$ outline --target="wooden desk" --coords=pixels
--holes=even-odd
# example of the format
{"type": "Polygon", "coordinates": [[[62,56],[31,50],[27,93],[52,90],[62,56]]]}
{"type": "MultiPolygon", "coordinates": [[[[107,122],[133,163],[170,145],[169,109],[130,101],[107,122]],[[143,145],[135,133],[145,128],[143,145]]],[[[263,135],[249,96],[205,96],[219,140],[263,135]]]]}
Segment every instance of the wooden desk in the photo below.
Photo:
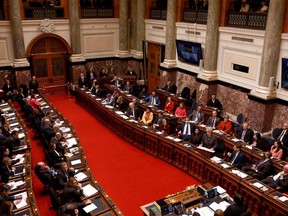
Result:
{"type": "Polygon", "coordinates": [[[164,107],[166,102],[167,98],[170,97],[172,101],[173,101],[175,105],[174,109],[176,109],[182,101],[185,104],[187,101],[187,99],[180,97],[179,97],[176,95],[161,89],[156,89],[155,92],[158,97],[159,97],[162,107],[164,107]]]}
{"type": "MultiPolygon", "coordinates": [[[[249,201],[249,207],[254,213],[259,214],[262,207],[265,193],[269,193],[271,191],[260,192],[250,185],[248,181],[253,180],[257,181],[250,176],[243,179],[232,173],[231,169],[225,169],[220,167],[216,164],[213,164],[211,160],[201,154],[193,145],[187,144],[187,142],[176,142],[164,135],[158,134],[153,129],[142,127],[142,124],[136,123],[126,120],[116,113],[114,108],[108,108],[101,104],[99,100],[79,89],[76,89],[76,102],[81,105],[115,133],[120,137],[138,148],[182,170],[202,182],[211,181],[214,183],[219,183],[227,192],[232,197],[236,191],[240,193],[249,201]],[[257,203],[256,207],[251,204],[253,204],[250,199],[258,202],[257,203]]],[[[224,143],[230,146],[233,147],[233,141],[226,139],[224,143]]],[[[255,152],[248,150],[245,153],[254,155],[255,152]]],[[[274,211],[276,216],[278,212],[283,212],[283,209],[274,211]]]]}

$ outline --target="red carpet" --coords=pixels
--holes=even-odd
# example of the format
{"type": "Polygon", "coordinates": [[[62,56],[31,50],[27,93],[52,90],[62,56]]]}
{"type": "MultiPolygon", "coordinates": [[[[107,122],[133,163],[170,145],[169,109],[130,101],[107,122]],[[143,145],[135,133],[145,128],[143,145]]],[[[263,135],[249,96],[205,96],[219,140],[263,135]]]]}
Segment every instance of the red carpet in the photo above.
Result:
{"type": "MultiPolygon", "coordinates": [[[[199,184],[199,182],[183,172],[164,162],[136,148],[120,138],[104,126],[93,116],[87,112],[80,106],[76,104],[74,100],[68,100],[67,95],[56,95],[48,98],[54,106],[71,122],[75,129],[79,138],[94,177],[119,208],[124,215],[132,216],[143,215],[140,206],[161,198],[167,195],[185,189],[186,185],[199,184]]],[[[35,185],[34,191],[35,191],[37,203],[39,207],[41,215],[49,215],[47,211],[45,212],[44,208],[48,208],[49,205],[43,207],[43,213],[41,206],[44,201],[42,196],[38,196],[37,190],[41,189],[35,185]]],[[[45,197],[45,201],[49,200],[49,197],[45,197]]]]}

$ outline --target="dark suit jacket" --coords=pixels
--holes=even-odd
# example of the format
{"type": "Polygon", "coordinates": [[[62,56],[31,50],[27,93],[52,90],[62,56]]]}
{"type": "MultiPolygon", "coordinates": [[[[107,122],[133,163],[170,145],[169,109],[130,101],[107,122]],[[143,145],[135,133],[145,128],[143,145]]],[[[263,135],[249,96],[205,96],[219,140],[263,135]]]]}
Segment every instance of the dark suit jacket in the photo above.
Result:
{"type": "MultiPolygon", "coordinates": [[[[244,142],[247,143],[247,142],[251,144],[252,142],[253,144],[253,137],[254,133],[253,130],[252,130],[248,128],[245,134],[244,138],[244,142]]],[[[239,131],[237,135],[237,138],[240,139],[241,139],[243,131],[243,128],[242,125],[239,129],[239,131]]]]}
{"type": "Polygon", "coordinates": [[[209,149],[211,148],[215,149],[217,147],[218,143],[216,136],[212,134],[210,138],[208,137],[206,133],[204,135],[203,133],[202,143],[203,147],[209,148],[209,149]]]}
{"type": "MultiPolygon", "coordinates": [[[[288,131],[287,129],[282,140],[282,144],[287,147],[288,147],[288,131]]],[[[279,128],[278,134],[277,132],[276,138],[279,142],[280,138],[280,136],[283,130],[282,127],[280,130],[279,128]]]]}
{"type": "Polygon", "coordinates": [[[158,116],[154,118],[153,123],[154,124],[160,125],[159,126],[159,128],[162,124],[162,120],[163,122],[164,117],[160,118],[158,116]]]}
{"type": "Polygon", "coordinates": [[[207,106],[214,107],[220,110],[222,110],[222,106],[221,102],[217,99],[216,98],[214,102],[213,103],[212,99],[209,99],[207,102],[207,106]]]}
{"type": "Polygon", "coordinates": [[[123,87],[123,91],[126,91],[130,94],[134,95],[135,91],[134,93],[135,89],[134,91],[134,86],[133,85],[127,86],[126,85],[123,87]]]}
{"type": "Polygon", "coordinates": [[[233,151],[229,161],[230,161],[230,164],[233,160],[234,160],[234,161],[232,164],[234,166],[240,169],[241,169],[243,164],[245,160],[245,156],[244,152],[240,150],[240,151],[237,156],[236,158],[235,158],[235,154],[236,156],[237,152],[233,151]],[[236,159],[235,160],[234,159],[234,158],[236,159]]]}
{"type": "Polygon", "coordinates": [[[77,202],[81,202],[81,197],[83,194],[83,190],[78,187],[80,186],[72,187],[71,187],[67,185],[64,188],[63,194],[62,195],[61,204],[63,204],[77,202]]]}
{"type": "Polygon", "coordinates": [[[9,177],[14,175],[15,174],[13,170],[12,172],[12,166],[9,166],[9,170],[6,165],[2,164],[0,168],[1,180],[1,182],[8,183],[9,179],[9,177]]]}
{"type": "Polygon", "coordinates": [[[171,85],[172,86],[165,85],[163,89],[164,90],[171,93],[175,94],[177,90],[175,87],[177,86],[171,85]]]}
{"type": "Polygon", "coordinates": [[[64,157],[62,155],[58,156],[60,155],[57,155],[55,151],[49,151],[48,153],[51,161],[53,165],[54,167],[54,165],[63,161],[62,158],[64,157]]]}
{"type": "Polygon", "coordinates": [[[78,79],[78,84],[79,88],[83,88],[83,86],[87,86],[87,81],[86,77],[84,77],[84,81],[83,82],[80,76],[78,79]]]}
{"type": "MultiPolygon", "coordinates": [[[[273,163],[270,159],[261,164],[255,169],[257,169],[257,173],[261,176],[261,179],[263,179],[272,174],[273,170],[273,163]]],[[[260,164],[260,161],[259,162],[260,164]]]]}
{"type": "MultiPolygon", "coordinates": [[[[88,73],[87,71],[86,76],[87,83],[92,82],[91,77],[91,75],[89,71],[88,73]]],[[[95,72],[92,72],[93,76],[93,80],[94,78],[95,80],[96,76],[95,72]]]]}
{"type": "Polygon", "coordinates": [[[74,172],[73,172],[70,170],[68,170],[66,174],[60,169],[56,170],[57,173],[56,178],[56,182],[55,189],[59,189],[60,190],[64,189],[65,186],[68,180],[68,178],[74,176],[74,172]]]}
{"type": "MultiPolygon", "coordinates": [[[[190,124],[190,134],[192,137],[192,135],[194,131],[195,125],[192,123],[187,123],[190,124]]],[[[185,135],[184,132],[186,122],[183,122],[181,126],[181,129],[182,135],[185,135]]]]}
{"type": "Polygon", "coordinates": [[[242,215],[245,211],[242,207],[235,204],[230,204],[232,205],[228,206],[224,212],[224,216],[241,216],[241,213],[242,215]]]}
{"type": "Polygon", "coordinates": [[[8,201],[14,201],[15,200],[14,195],[12,196],[7,195],[9,196],[4,196],[1,192],[0,194],[0,206],[3,202],[8,201]]]}
{"type": "Polygon", "coordinates": [[[201,133],[200,132],[197,136],[194,134],[192,134],[191,139],[192,144],[196,145],[200,145],[202,141],[203,134],[201,133]]]}
{"type": "MultiPolygon", "coordinates": [[[[212,127],[213,122],[213,118],[211,115],[208,119],[207,124],[205,125],[212,127]]],[[[216,116],[216,119],[215,128],[219,128],[218,127],[220,123],[220,118],[216,116]]]]}
{"type": "MultiPolygon", "coordinates": [[[[197,123],[201,124],[204,123],[204,113],[200,112],[198,115],[199,115],[198,118],[197,123]]],[[[195,120],[197,116],[197,111],[198,112],[197,110],[193,110],[193,111],[190,115],[192,121],[196,121],[195,120]]]]}
{"type": "Polygon", "coordinates": [[[136,76],[136,73],[133,71],[128,71],[127,70],[126,75],[132,75],[136,76]]]}
{"type": "Polygon", "coordinates": [[[41,127],[41,131],[42,131],[47,141],[50,142],[51,138],[55,136],[55,132],[50,126],[46,125],[45,125],[41,127]]]}
{"type": "Polygon", "coordinates": [[[29,83],[29,90],[35,92],[33,93],[38,93],[38,88],[39,86],[38,81],[32,82],[32,79],[29,83]]]}
{"type": "MultiPolygon", "coordinates": [[[[137,121],[140,116],[141,118],[141,115],[140,110],[136,107],[134,107],[134,112],[135,118],[137,121]]],[[[128,116],[129,117],[133,115],[133,113],[130,107],[129,106],[125,113],[127,117],[128,116]]]]}
{"type": "Polygon", "coordinates": [[[11,84],[10,83],[9,88],[6,82],[3,86],[3,91],[5,96],[8,92],[14,93],[13,92],[13,88],[11,84]]]}

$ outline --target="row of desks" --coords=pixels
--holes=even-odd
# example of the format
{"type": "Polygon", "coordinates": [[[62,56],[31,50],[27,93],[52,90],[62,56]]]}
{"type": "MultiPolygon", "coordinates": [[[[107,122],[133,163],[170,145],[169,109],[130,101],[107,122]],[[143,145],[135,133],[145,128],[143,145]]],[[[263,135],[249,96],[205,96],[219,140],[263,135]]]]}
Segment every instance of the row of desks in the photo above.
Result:
{"type": "Polygon", "coordinates": [[[136,147],[182,170],[202,182],[211,182],[224,188],[231,197],[236,192],[241,193],[249,206],[249,209],[258,215],[268,215],[273,213],[273,215],[287,215],[288,207],[288,202],[283,202],[275,197],[282,195],[250,176],[246,176],[238,170],[228,164],[222,165],[226,163],[222,161],[216,162],[204,156],[203,152],[191,144],[170,136],[163,134],[137,122],[128,118],[122,113],[118,111],[113,107],[107,106],[101,104],[101,98],[97,98],[89,92],[78,89],[76,91],[76,102],[84,107],[121,138],[127,141],[136,147]]]}
{"type": "Polygon", "coordinates": [[[13,154],[16,157],[12,160],[21,159],[18,163],[14,165],[16,169],[14,176],[10,176],[8,184],[11,188],[10,195],[14,195],[17,196],[22,195],[22,200],[14,200],[13,215],[17,216],[24,215],[39,215],[38,209],[36,204],[32,186],[31,162],[30,147],[30,142],[27,129],[22,119],[11,102],[7,103],[0,103],[0,109],[2,110],[3,114],[2,114],[9,127],[10,131],[17,131],[19,138],[23,144],[19,147],[13,150],[13,154]]]}
{"type": "Polygon", "coordinates": [[[66,137],[66,144],[69,146],[65,149],[66,153],[65,154],[68,166],[74,168],[75,172],[74,177],[82,184],[83,194],[85,194],[81,197],[82,201],[89,199],[93,202],[90,207],[96,208],[89,212],[89,215],[114,216],[123,215],[119,209],[109,197],[103,189],[93,177],[85,155],[75,130],[71,124],[46,98],[42,96],[38,96],[37,99],[41,105],[41,109],[45,114],[48,110],[53,116],[54,119],[58,118],[61,123],[60,129],[66,137]]]}

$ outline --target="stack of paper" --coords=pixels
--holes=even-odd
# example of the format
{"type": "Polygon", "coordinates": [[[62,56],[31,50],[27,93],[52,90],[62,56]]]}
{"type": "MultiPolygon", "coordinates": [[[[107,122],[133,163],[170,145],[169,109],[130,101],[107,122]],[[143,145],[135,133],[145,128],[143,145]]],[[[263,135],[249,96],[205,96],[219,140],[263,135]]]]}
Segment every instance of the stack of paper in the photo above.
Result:
{"type": "Polygon", "coordinates": [[[93,185],[87,184],[86,186],[82,187],[83,191],[83,193],[85,196],[86,197],[92,196],[93,195],[97,193],[98,192],[97,189],[92,186],[93,185]]]}
{"type": "Polygon", "coordinates": [[[90,204],[82,209],[87,213],[91,212],[92,211],[98,207],[93,203],[90,204]]]}
{"type": "Polygon", "coordinates": [[[197,148],[208,152],[214,153],[215,151],[202,146],[198,146],[197,148]]]}
{"type": "Polygon", "coordinates": [[[196,210],[196,212],[197,212],[202,216],[214,216],[214,211],[209,208],[210,207],[204,206],[206,207],[203,207],[199,209],[196,210]]]}
{"type": "Polygon", "coordinates": [[[174,140],[174,138],[170,136],[166,136],[167,139],[174,140]]]}
{"type": "Polygon", "coordinates": [[[236,138],[233,138],[232,141],[237,142],[241,141],[240,140],[236,138]]]}
{"type": "Polygon", "coordinates": [[[17,209],[19,209],[25,206],[27,206],[27,192],[22,192],[24,193],[21,193],[14,196],[22,196],[22,198],[20,199],[15,200],[14,203],[17,209]]]}
{"type": "Polygon", "coordinates": [[[2,103],[0,106],[2,107],[3,106],[8,106],[8,103],[2,103]]]}
{"type": "Polygon", "coordinates": [[[119,115],[123,115],[124,113],[120,111],[115,111],[115,113],[119,115]]]}
{"type": "Polygon", "coordinates": [[[68,127],[60,127],[60,130],[64,133],[69,132],[71,129],[68,127]]]}
{"type": "Polygon", "coordinates": [[[217,189],[217,191],[220,195],[227,192],[226,191],[225,189],[224,189],[220,186],[215,186],[217,187],[213,187],[217,189]]]}
{"type": "Polygon", "coordinates": [[[130,118],[125,115],[119,115],[124,119],[128,119],[130,118]]]}
{"type": "Polygon", "coordinates": [[[19,139],[21,139],[25,137],[25,134],[23,133],[19,133],[18,136],[19,139]]]}
{"type": "Polygon", "coordinates": [[[160,135],[164,133],[165,132],[158,131],[155,133],[160,135]]]}
{"type": "Polygon", "coordinates": [[[10,124],[10,127],[13,127],[19,125],[19,123],[17,122],[10,124]]]}
{"type": "Polygon", "coordinates": [[[76,181],[81,181],[86,178],[87,178],[87,174],[86,176],[83,172],[80,172],[75,175],[73,176],[78,180],[76,181]]]}
{"type": "Polygon", "coordinates": [[[226,209],[230,204],[228,202],[224,201],[223,201],[219,203],[213,202],[212,205],[211,203],[209,207],[214,211],[217,211],[215,210],[220,209],[224,212],[226,209]]]}
{"type": "Polygon", "coordinates": [[[222,159],[218,157],[214,156],[211,158],[211,162],[212,161],[216,163],[218,163],[222,161],[222,159]]]}
{"type": "Polygon", "coordinates": [[[72,146],[77,144],[77,142],[75,138],[68,138],[70,139],[66,139],[66,141],[68,144],[67,145],[68,147],[72,147],[72,146]]]}
{"type": "Polygon", "coordinates": [[[282,197],[278,197],[279,200],[283,202],[287,201],[288,199],[288,197],[284,196],[280,196],[282,197]]]}
{"type": "Polygon", "coordinates": [[[233,173],[237,175],[242,178],[246,178],[248,175],[238,170],[232,170],[232,174],[233,173]]]}
{"type": "Polygon", "coordinates": [[[225,168],[225,169],[231,167],[229,165],[225,163],[220,163],[222,164],[218,164],[222,167],[225,168]]]}
{"type": "Polygon", "coordinates": [[[109,109],[113,109],[114,107],[109,105],[105,105],[105,107],[109,109]]]}
{"type": "Polygon", "coordinates": [[[71,162],[72,167],[74,165],[81,164],[81,160],[80,159],[77,159],[72,161],[71,162]]]}

